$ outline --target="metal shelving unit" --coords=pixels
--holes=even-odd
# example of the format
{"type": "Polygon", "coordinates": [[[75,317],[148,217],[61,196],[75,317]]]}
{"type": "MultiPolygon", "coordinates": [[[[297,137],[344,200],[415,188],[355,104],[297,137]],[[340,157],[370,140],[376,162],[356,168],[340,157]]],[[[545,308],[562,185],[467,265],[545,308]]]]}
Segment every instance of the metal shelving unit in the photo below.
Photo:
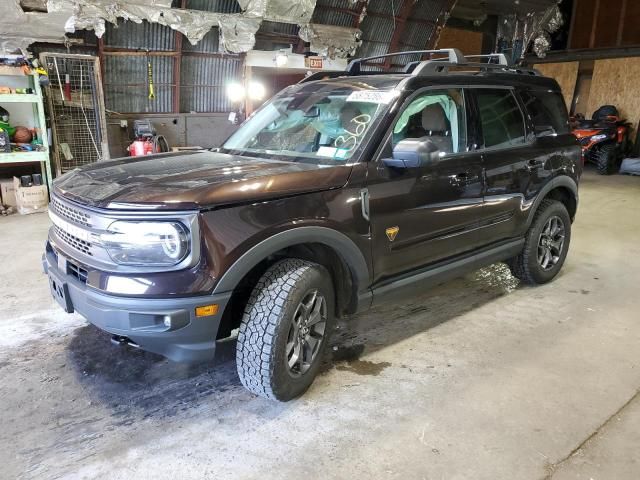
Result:
{"type": "Polygon", "coordinates": [[[0,165],[4,164],[23,163],[40,163],[43,179],[46,183],[50,191],[52,187],[52,174],[49,151],[47,131],[44,108],[42,91],[40,86],[39,75],[36,73],[25,75],[18,71],[14,74],[8,74],[4,69],[0,75],[0,85],[5,77],[15,77],[9,83],[15,83],[26,77],[29,84],[28,88],[32,88],[35,93],[31,94],[0,94],[0,106],[4,106],[10,104],[31,104],[32,108],[32,126],[37,129],[39,137],[42,141],[43,150],[40,151],[0,153],[0,165]]]}

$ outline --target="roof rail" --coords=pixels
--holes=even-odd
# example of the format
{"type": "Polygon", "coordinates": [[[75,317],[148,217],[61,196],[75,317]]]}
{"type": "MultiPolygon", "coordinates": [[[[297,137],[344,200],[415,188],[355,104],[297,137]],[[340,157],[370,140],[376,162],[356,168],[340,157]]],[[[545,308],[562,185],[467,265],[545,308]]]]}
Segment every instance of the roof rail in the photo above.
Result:
{"type": "Polygon", "coordinates": [[[472,55],[465,57],[468,59],[482,59],[486,58],[489,60],[485,63],[491,64],[495,64],[507,66],[510,64],[507,58],[504,53],[491,53],[493,54],[477,55],[472,55]],[[494,62],[493,60],[497,60],[494,62]]]}
{"type": "Polygon", "coordinates": [[[420,76],[443,74],[448,73],[450,67],[466,67],[483,71],[487,71],[535,76],[541,76],[540,72],[534,69],[527,69],[510,64],[504,53],[495,53],[484,55],[473,55],[466,57],[457,49],[452,49],[426,50],[404,51],[381,55],[355,59],[350,62],[345,72],[317,72],[299,82],[304,83],[325,78],[333,78],[383,72],[361,72],[361,64],[370,60],[405,55],[447,55],[445,57],[421,61],[413,61],[404,66],[402,73],[420,76]],[[487,62],[470,62],[469,59],[487,59],[487,62]]]}
{"type": "Polygon", "coordinates": [[[424,61],[412,68],[411,73],[414,76],[426,76],[431,75],[444,74],[449,72],[449,67],[466,67],[486,72],[491,71],[497,73],[506,73],[536,76],[541,76],[540,72],[534,69],[528,69],[515,66],[501,64],[487,63],[478,63],[470,62],[462,64],[456,63],[446,62],[439,60],[432,60],[430,61],[424,61]]]}
{"type": "Polygon", "coordinates": [[[448,62],[455,64],[463,64],[467,62],[465,57],[460,50],[453,48],[448,49],[403,51],[368,57],[353,59],[348,65],[346,71],[348,75],[356,75],[360,74],[361,68],[361,64],[368,61],[383,58],[387,58],[396,56],[413,55],[439,54],[448,56],[448,62]]]}

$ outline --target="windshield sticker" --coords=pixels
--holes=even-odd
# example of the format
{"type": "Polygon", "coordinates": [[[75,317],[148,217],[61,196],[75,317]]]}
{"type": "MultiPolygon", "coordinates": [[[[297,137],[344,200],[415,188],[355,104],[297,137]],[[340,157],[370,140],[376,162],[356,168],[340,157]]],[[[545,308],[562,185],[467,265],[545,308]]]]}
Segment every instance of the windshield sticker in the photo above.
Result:
{"type": "Polygon", "coordinates": [[[333,147],[322,146],[318,148],[317,155],[320,156],[332,158],[336,156],[337,149],[333,147]]]}
{"type": "Polygon", "coordinates": [[[344,159],[347,158],[350,152],[349,150],[343,149],[336,149],[336,152],[334,158],[340,159],[344,159]]]}
{"type": "Polygon", "coordinates": [[[347,102],[361,102],[365,103],[386,104],[390,103],[394,99],[396,95],[396,91],[387,91],[365,90],[361,90],[352,92],[346,99],[347,102]]]}

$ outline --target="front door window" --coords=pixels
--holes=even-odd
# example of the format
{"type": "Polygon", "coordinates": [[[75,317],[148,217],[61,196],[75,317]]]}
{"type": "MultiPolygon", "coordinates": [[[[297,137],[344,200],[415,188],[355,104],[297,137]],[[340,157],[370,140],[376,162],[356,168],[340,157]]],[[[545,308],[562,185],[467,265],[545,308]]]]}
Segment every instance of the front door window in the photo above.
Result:
{"type": "Polygon", "coordinates": [[[428,137],[439,149],[442,154],[460,153],[466,151],[466,127],[463,90],[452,89],[431,91],[420,95],[411,102],[403,112],[394,127],[392,140],[394,147],[400,140],[428,137]]]}

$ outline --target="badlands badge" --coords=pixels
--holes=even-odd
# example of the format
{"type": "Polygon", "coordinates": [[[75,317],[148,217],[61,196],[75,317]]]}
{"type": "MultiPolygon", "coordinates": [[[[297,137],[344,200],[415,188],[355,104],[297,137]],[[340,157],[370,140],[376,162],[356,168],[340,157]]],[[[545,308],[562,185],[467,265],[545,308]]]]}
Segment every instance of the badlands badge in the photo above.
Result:
{"type": "Polygon", "coordinates": [[[394,226],[386,229],[386,234],[390,242],[394,241],[399,231],[399,227],[398,226],[394,226]]]}

